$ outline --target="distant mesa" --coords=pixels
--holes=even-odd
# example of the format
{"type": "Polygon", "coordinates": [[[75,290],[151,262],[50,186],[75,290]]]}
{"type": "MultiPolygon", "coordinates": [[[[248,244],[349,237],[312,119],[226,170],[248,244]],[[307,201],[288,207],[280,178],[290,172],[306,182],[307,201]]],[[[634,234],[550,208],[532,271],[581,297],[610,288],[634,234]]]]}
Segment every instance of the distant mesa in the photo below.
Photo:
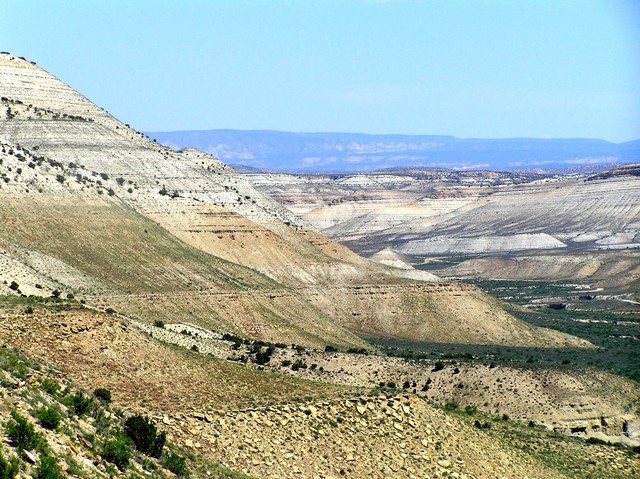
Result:
{"type": "Polygon", "coordinates": [[[461,170],[488,170],[501,171],[524,170],[575,169],[584,173],[603,171],[597,167],[633,163],[640,157],[640,140],[617,144],[597,139],[544,139],[524,138],[502,139],[463,139],[450,136],[420,135],[373,135],[357,133],[301,133],[261,130],[225,130],[150,132],[146,133],[163,145],[176,149],[192,147],[215,156],[225,163],[258,169],[262,172],[277,171],[305,173],[348,173],[411,168],[435,168],[461,170]]]}

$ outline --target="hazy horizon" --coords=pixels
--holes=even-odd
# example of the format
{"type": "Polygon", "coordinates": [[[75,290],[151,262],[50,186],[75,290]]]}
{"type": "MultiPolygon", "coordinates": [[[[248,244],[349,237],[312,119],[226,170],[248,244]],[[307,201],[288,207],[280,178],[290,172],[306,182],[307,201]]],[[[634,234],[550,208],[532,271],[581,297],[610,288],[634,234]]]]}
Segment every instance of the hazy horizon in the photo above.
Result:
{"type": "Polygon", "coordinates": [[[178,131],[223,129],[307,132],[362,132],[366,134],[446,135],[461,138],[595,138],[618,143],[640,139],[640,8],[633,1],[541,1],[524,4],[495,0],[485,2],[400,0],[392,1],[359,0],[294,2],[290,0],[257,1],[141,1],[85,2],[23,0],[19,2],[0,0],[5,13],[0,20],[0,48],[38,64],[139,131],[178,131]]]}
{"type": "Polygon", "coordinates": [[[219,131],[261,132],[286,133],[305,135],[327,134],[328,135],[353,135],[376,136],[405,137],[449,137],[464,140],[590,140],[603,141],[615,144],[620,144],[640,141],[640,137],[621,141],[611,141],[603,138],[589,137],[536,137],[530,136],[484,137],[465,137],[443,133],[439,134],[422,133],[410,134],[394,132],[378,133],[371,133],[363,131],[297,131],[263,128],[259,129],[245,128],[205,128],[201,129],[177,130],[164,130],[144,131],[145,134],[156,133],[177,133],[219,131]]]}

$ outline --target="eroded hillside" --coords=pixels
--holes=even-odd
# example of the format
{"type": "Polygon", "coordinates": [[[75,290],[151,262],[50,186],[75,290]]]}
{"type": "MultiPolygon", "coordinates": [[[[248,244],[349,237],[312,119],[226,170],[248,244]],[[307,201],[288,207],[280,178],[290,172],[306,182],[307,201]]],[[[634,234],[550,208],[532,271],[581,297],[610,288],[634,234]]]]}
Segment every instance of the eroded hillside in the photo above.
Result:
{"type": "MultiPolygon", "coordinates": [[[[60,374],[88,390],[103,388],[110,390],[114,407],[123,409],[126,417],[141,412],[150,416],[160,430],[167,432],[167,440],[187,451],[187,466],[195,477],[245,477],[232,471],[256,477],[366,477],[423,478],[446,475],[462,478],[524,477],[557,478],[605,474],[609,477],[633,477],[638,468],[638,458],[624,451],[551,434],[542,429],[520,426],[517,422],[476,413],[472,408],[463,413],[434,407],[417,395],[395,390],[370,392],[370,388],[333,385],[260,370],[260,366],[244,365],[218,359],[206,352],[206,341],[199,341],[197,336],[178,334],[188,341],[196,340],[202,351],[161,342],[128,320],[109,314],[94,312],[73,301],[14,299],[10,302],[3,298],[0,320],[0,330],[6,343],[25,350],[33,357],[52,362],[60,374]],[[530,450],[533,436],[536,447],[530,450]]],[[[14,381],[20,387],[6,390],[4,400],[23,411],[31,411],[18,396],[24,383],[14,381]]],[[[95,464],[103,452],[74,447],[73,460],[87,456],[95,464]]],[[[340,363],[352,371],[363,370],[364,363],[348,361],[340,363]]],[[[324,364],[330,374],[331,352],[324,364]]],[[[91,430],[92,418],[83,429],[91,430]]],[[[72,446],[65,445],[59,457],[72,446]]],[[[39,373],[40,383],[48,376],[39,373]]],[[[165,328],[156,326],[157,335],[165,328]]],[[[376,360],[360,356],[365,361],[376,360]]]]}
{"type": "MultiPolygon", "coordinates": [[[[503,304],[474,286],[441,281],[429,273],[407,267],[391,251],[387,266],[366,260],[321,234],[216,159],[192,150],[177,152],[161,146],[127,127],[49,74],[27,61],[0,53],[0,327],[0,341],[60,370],[62,376],[89,390],[103,386],[114,392],[114,404],[127,413],[144,412],[169,433],[167,437],[193,455],[228,466],[230,477],[354,477],[494,477],[498,476],[573,477],[566,467],[584,467],[584,463],[550,451],[551,435],[537,430],[550,461],[513,446],[504,434],[489,434],[486,425],[505,392],[495,384],[515,374],[523,384],[509,384],[518,393],[545,390],[535,416],[566,428],[569,421],[588,421],[592,432],[596,415],[604,415],[614,431],[634,446],[638,428],[635,384],[616,378],[616,401],[604,401],[603,380],[581,382],[574,372],[558,372],[546,388],[543,375],[530,377],[516,369],[480,367],[454,373],[485,386],[486,404],[466,416],[434,407],[426,398],[441,404],[460,399],[449,370],[431,396],[394,388],[373,391],[380,370],[387,384],[405,371],[426,381],[431,363],[401,364],[376,353],[379,341],[390,341],[590,351],[593,345],[576,337],[527,324],[506,311],[503,304]],[[303,354],[317,359],[316,367],[292,375],[285,364],[303,354]],[[544,407],[565,403],[567,389],[581,406],[561,411],[559,417],[543,416],[544,407]],[[337,369],[327,362],[332,350],[347,360],[337,369]],[[200,335],[216,340],[212,343],[195,341],[200,335]]],[[[634,469],[636,459],[625,451],[598,449],[602,456],[634,469]]],[[[512,407],[519,420],[528,419],[526,409],[512,407]]],[[[603,472],[610,464],[597,459],[594,469],[603,472]]],[[[578,452],[589,446],[583,441],[569,444],[578,452]]],[[[212,471],[201,465],[198,478],[212,471]]],[[[96,462],[105,457],[92,451],[96,462]]]]}
{"type": "MultiPolygon", "coordinates": [[[[371,330],[378,335],[394,335],[395,324],[358,326],[350,310],[325,307],[331,302],[326,285],[338,289],[340,296],[355,297],[371,286],[392,283],[414,288],[408,278],[434,281],[429,273],[382,266],[363,259],[317,233],[283,207],[249,185],[249,181],[210,156],[190,150],[179,153],[159,145],[132,130],[35,65],[5,53],[0,58],[4,114],[0,130],[2,137],[2,206],[3,292],[12,293],[11,282],[15,281],[24,293],[48,293],[45,287],[90,295],[95,303],[126,310],[128,314],[149,322],[170,312],[185,320],[197,317],[200,323],[275,342],[286,337],[306,345],[345,344],[363,345],[355,333],[371,330]],[[237,295],[228,307],[212,293],[235,291],[237,295]],[[151,302],[146,295],[158,293],[163,297],[151,302]]],[[[490,325],[507,320],[514,340],[526,326],[505,316],[495,314],[473,304],[482,293],[451,284],[449,300],[454,304],[460,297],[484,324],[478,327],[478,340],[490,340],[490,325]]],[[[401,294],[388,300],[397,313],[417,317],[401,294]]],[[[424,327],[418,339],[439,340],[431,329],[424,327]]],[[[430,289],[409,289],[428,300],[430,289]]],[[[377,311],[376,301],[371,301],[364,313],[377,311]]]]}
{"type": "Polygon", "coordinates": [[[421,171],[332,177],[323,176],[247,175],[259,189],[270,194],[329,236],[362,254],[376,258],[382,253],[413,264],[448,257],[471,260],[451,270],[438,269],[439,273],[450,276],[486,275],[498,278],[545,279],[592,279],[603,284],[629,286],[637,283],[639,260],[640,191],[636,166],[625,166],[609,174],[538,178],[517,173],[421,171]],[[484,262],[474,261],[479,256],[484,262]]]}

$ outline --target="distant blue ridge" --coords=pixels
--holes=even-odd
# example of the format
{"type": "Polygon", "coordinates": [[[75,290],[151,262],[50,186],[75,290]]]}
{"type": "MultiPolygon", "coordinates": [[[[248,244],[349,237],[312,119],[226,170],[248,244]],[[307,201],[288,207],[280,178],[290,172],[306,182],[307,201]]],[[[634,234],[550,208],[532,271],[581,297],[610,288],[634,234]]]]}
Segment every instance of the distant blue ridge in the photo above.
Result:
{"type": "Polygon", "coordinates": [[[602,164],[624,164],[640,162],[640,139],[619,144],[597,139],[546,139],[524,138],[496,139],[462,139],[451,136],[342,133],[301,133],[261,130],[213,130],[158,132],[147,132],[147,135],[164,145],[177,149],[192,147],[215,156],[225,163],[267,170],[307,173],[332,172],[350,173],[409,167],[508,171],[527,169],[566,169],[602,164]]]}

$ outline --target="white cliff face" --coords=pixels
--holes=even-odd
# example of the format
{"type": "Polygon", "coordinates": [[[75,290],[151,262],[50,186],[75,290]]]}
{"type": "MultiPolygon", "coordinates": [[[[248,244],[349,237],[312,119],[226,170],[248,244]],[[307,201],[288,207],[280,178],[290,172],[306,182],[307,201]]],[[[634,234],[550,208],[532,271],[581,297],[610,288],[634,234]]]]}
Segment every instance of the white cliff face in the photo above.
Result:
{"type": "Polygon", "coordinates": [[[371,276],[384,277],[398,272],[367,261],[318,234],[310,224],[255,188],[249,180],[210,155],[191,149],[176,152],[158,144],[120,122],[53,76],[27,61],[8,54],[0,54],[0,136],[8,156],[7,163],[18,161],[8,152],[19,151],[31,158],[23,165],[14,165],[14,173],[3,168],[2,175],[15,174],[15,167],[24,166],[23,176],[2,187],[28,191],[29,187],[60,193],[68,190],[89,191],[118,199],[130,207],[157,222],[185,243],[227,260],[258,270],[271,278],[289,285],[371,281],[371,276]],[[34,161],[38,164],[37,172],[25,166],[34,161]]]}
{"type": "Polygon", "coordinates": [[[563,248],[567,246],[548,234],[538,233],[536,234],[526,234],[507,236],[488,236],[477,238],[463,238],[433,237],[422,240],[409,240],[397,249],[400,253],[423,256],[436,255],[471,254],[506,252],[528,250],[563,248]]]}
{"type": "MultiPolygon", "coordinates": [[[[296,230],[312,230],[310,225],[253,187],[247,179],[209,155],[194,150],[174,151],[157,144],[118,121],[57,79],[29,62],[3,53],[0,57],[1,92],[0,119],[0,137],[9,149],[25,148],[30,154],[48,159],[42,166],[68,178],[65,185],[77,185],[73,178],[78,175],[85,177],[102,192],[112,191],[114,195],[138,211],[153,218],[186,242],[229,260],[242,263],[283,281],[322,282],[335,273],[341,276],[359,276],[350,265],[334,260],[298,234],[296,230]],[[260,242],[262,254],[247,254],[251,243],[260,242]],[[175,221],[175,214],[181,212],[181,221],[175,221]],[[48,165],[50,159],[56,166],[48,165]]],[[[326,251],[341,249],[341,258],[362,263],[361,259],[336,245],[326,251]]],[[[48,188],[63,188],[50,177],[48,188]]],[[[25,164],[24,185],[29,173],[25,164]]]]}
{"type": "Polygon", "coordinates": [[[39,153],[67,165],[71,163],[82,165],[89,170],[134,181],[149,191],[159,190],[164,186],[168,191],[213,202],[217,201],[226,207],[236,209],[262,223],[279,223],[283,217],[290,222],[300,222],[295,216],[255,190],[232,170],[210,156],[192,149],[179,153],[156,144],[141,134],[134,131],[93,104],[59,80],[30,63],[4,53],[0,58],[4,119],[0,125],[0,133],[6,140],[27,147],[31,150],[38,148],[39,153]],[[245,208],[246,195],[256,200],[254,208],[245,208]],[[234,193],[242,189],[241,199],[234,193]]]}

